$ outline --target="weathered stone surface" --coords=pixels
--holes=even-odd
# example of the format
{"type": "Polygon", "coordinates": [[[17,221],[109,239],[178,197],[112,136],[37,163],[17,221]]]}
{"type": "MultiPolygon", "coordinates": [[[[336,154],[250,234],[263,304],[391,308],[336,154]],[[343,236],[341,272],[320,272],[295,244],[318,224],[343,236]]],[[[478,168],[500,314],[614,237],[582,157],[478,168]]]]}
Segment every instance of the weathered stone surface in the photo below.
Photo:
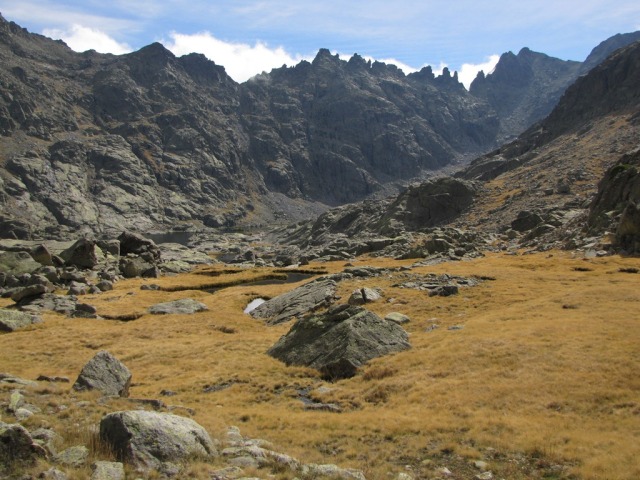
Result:
{"type": "Polygon", "coordinates": [[[77,306],[76,297],[65,295],[58,295],[51,293],[46,293],[39,296],[24,298],[18,303],[20,309],[26,312],[33,313],[40,313],[44,311],[52,311],[66,315],[70,315],[74,313],[77,306]]]}
{"type": "Polygon", "coordinates": [[[317,477],[328,477],[343,480],[365,480],[365,477],[362,471],[354,469],[345,469],[333,464],[306,464],[301,470],[302,476],[308,476],[312,478],[317,477]]]}
{"type": "Polygon", "coordinates": [[[191,314],[202,311],[208,310],[208,307],[204,304],[193,299],[182,299],[179,300],[157,304],[149,307],[148,312],[154,314],[191,314]]]}
{"type": "Polygon", "coordinates": [[[60,257],[64,260],[66,265],[75,266],[81,268],[86,268],[90,269],[96,266],[99,260],[99,255],[102,256],[102,253],[97,246],[95,241],[86,238],[82,238],[78,240],[69,248],[60,253],[60,257]]]}
{"type": "Polygon", "coordinates": [[[120,268],[124,277],[127,278],[143,277],[150,278],[156,278],[160,276],[159,271],[156,264],[147,260],[142,257],[135,256],[133,257],[123,257],[120,261],[120,268]]]}
{"type": "Polygon", "coordinates": [[[33,248],[30,253],[33,259],[39,263],[44,266],[54,266],[52,255],[46,245],[42,244],[33,248]]]}
{"type": "Polygon", "coordinates": [[[80,467],[85,464],[87,460],[89,455],[89,451],[86,446],[80,445],[82,446],[76,446],[70,447],[59,453],[53,458],[55,462],[63,465],[76,468],[80,467]]]}
{"type": "Polygon", "coordinates": [[[50,480],[68,480],[68,476],[63,472],[53,467],[52,467],[47,470],[41,473],[38,477],[39,479],[50,480]]]}
{"type": "Polygon", "coordinates": [[[118,238],[120,245],[120,254],[124,256],[128,254],[142,255],[148,252],[151,256],[151,261],[159,261],[161,257],[161,251],[157,245],[151,240],[146,238],[139,234],[127,231],[123,231],[118,238]]]}
{"type": "Polygon", "coordinates": [[[335,280],[319,279],[303,285],[291,291],[267,301],[260,305],[249,313],[255,318],[267,319],[268,324],[273,325],[281,323],[301,316],[319,308],[328,306],[334,299],[337,286],[335,280]]]}
{"type": "Polygon", "coordinates": [[[54,431],[54,430],[46,428],[39,428],[30,432],[33,439],[37,444],[41,446],[47,451],[48,455],[56,455],[57,451],[56,444],[62,442],[63,438],[54,431]]]}
{"type": "Polygon", "coordinates": [[[119,460],[133,465],[137,468],[163,470],[166,464],[174,464],[184,462],[197,457],[207,458],[217,454],[216,448],[208,433],[201,426],[191,419],[169,414],[145,411],[122,411],[109,414],[103,417],[100,423],[100,438],[111,447],[119,460]]]}
{"type": "Polygon", "coordinates": [[[367,287],[366,287],[355,290],[352,294],[348,300],[349,305],[363,305],[367,303],[374,302],[380,300],[382,296],[379,290],[367,287]]]}
{"type": "Polygon", "coordinates": [[[44,294],[52,291],[52,287],[49,287],[44,285],[36,284],[17,289],[11,296],[11,299],[17,303],[30,298],[34,297],[38,297],[44,294]]]}
{"type": "Polygon", "coordinates": [[[5,468],[18,463],[33,464],[39,458],[46,457],[46,451],[34,441],[29,433],[23,426],[16,424],[5,424],[0,421],[0,474],[5,468]]]}
{"type": "Polygon", "coordinates": [[[394,322],[400,325],[401,324],[409,323],[410,322],[410,318],[406,315],[398,312],[389,312],[384,318],[385,320],[394,322]]]}
{"type": "Polygon", "coordinates": [[[84,366],[72,388],[76,390],[98,390],[107,395],[112,395],[126,397],[129,395],[129,387],[132,376],[128,368],[107,351],[100,351],[84,366]]]}
{"type": "Polygon", "coordinates": [[[91,480],[125,480],[125,472],[123,463],[119,462],[96,461],[91,466],[92,471],[91,480]]]}
{"type": "Polygon", "coordinates": [[[631,254],[640,254],[640,206],[633,202],[629,202],[621,215],[620,222],[616,231],[616,244],[631,254]]]}
{"type": "Polygon", "coordinates": [[[42,322],[42,318],[36,315],[32,315],[18,311],[4,309],[0,309],[0,332],[11,332],[31,325],[40,323],[42,322]]]}
{"type": "Polygon", "coordinates": [[[410,348],[407,333],[396,323],[383,320],[374,313],[357,306],[340,305],[332,308],[324,315],[306,317],[299,320],[293,325],[290,331],[268,350],[268,354],[290,365],[302,365],[317,369],[326,377],[332,379],[347,378],[354,375],[359,367],[371,359],[410,348]]]}
{"type": "Polygon", "coordinates": [[[37,382],[25,379],[6,373],[0,373],[0,383],[9,384],[29,386],[37,386],[37,382]]]}
{"type": "Polygon", "coordinates": [[[522,211],[518,213],[518,217],[511,222],[511,228],[516,231],[523,232],[531,230],[541,224],[543,220],[541,216],[534,212],[526,211],[522,211]]]}
{"type": "Polygon", "coordinates": [[[0,252],[0,272],[4,272],[8,275],[13,275],[17,276],[26,273],[32,273],[41,267],[41,264],[35,261],[28,252],[10,252],[0,252]]]}

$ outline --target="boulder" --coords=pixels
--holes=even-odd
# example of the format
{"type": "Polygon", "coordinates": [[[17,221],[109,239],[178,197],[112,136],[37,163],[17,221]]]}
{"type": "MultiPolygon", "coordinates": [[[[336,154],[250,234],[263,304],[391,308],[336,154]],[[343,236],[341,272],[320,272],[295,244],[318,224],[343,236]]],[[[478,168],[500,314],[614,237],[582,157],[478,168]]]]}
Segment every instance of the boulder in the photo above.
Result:
{"type": "Polygon", "coordinates": [[[155,278],[159,277],[159,273],[156,264],[146,260],[142,257],[131,256],[121,258],[120,263],[120,269],[125,278],[133,278],[138,277],[155,278]]]}
{"type": "Polygon", "coordinates": [[[47,247],[43,244],[35,246],[30,253],[33,259],[39,263],[44,266],[53,266],[53,258],[51,253],[47,247]]]}
{"type": "Polygon", "coordinates": [[[18,424],[5,424],[0,421],[0,473],[2,473],[3,468],[18,463],[33,464],[39,458],[46,457],[46,451],[35,442],[27,430],[22,426],[18,424]]]}
{"type": "Polygon", "coordinates": [[[337,287],[337,283],[333,280],[329,279],[318,279],[303,285],[291,291],[276,297],[263,303],[249,313],[255,318],[267,319],[268,325],[275,325],[303,315],[322,307],[326,307],[334,300],[337,287]]]}
{"type": "Polygon", "coordinates": [[[161,257],[161,252],[158,246],[153,241],[135,233],[125,231],[117,238],[120,243],[120,255],[134,254],[135,255],[141,255],[145,253],[150,253],[154,261],[159,261],[161,257]]]}
{"type": "MultiPolygon", "coordinates": [[[[90,269],[96,266],[99,261],[98,248],[95,241],[85,238],[81,238],[70,247],[60,253],[60,257],[64,260],[66,265],[90,269]]],[[[100,252],[101,257],[102,252],[100,252]]]]}
{"type": "Polygon", "coordinates": [[[23,312],[4,309],[0,309],[0,331],[11,332],[35,324],[43,322],[40,316],[32,315],[23,312]]]}
{"type": "Polygon", "coordinates": [[[325,378],[332,379],[348,378],[354,375],[359,367],[371,359],[410,348],[407,334],[397,323],[384,320],[372,312],[358,306],[339,305],[329,309],[327,313],[317,316],[309,316],[299,320],[293,325],[290,331],[268,350],[269,355],[284,362],[288,365],[296,365],[307,366],[319,370],[325,378]]]}
{"type": "Polygon", "coordinates": [[[531,230],[541,224],[542,224],[543,220],[541,216],[534,212],[526,211],[520,211],[515,219],[511,223],[511,229],[518,232],[523,232],[531,230]]]}
{"type": "Polygon", "coordinates": [[[132,375],[128,368],[107,351],[100,351],[84,366],[76,381],[73,386],[73,389],[78,391],[87,390],[98,390],[104,394],[109,395],[125,397],[129,396],[129,388],[132,375]]]}
{"type": "Polygon", "coordinates": [[[52,311],[66,315],[70,315],[73,314],[77,306],[76,297],[65,295],[58,295],[51,293],[46,293],[39,296],[23,298],[18,304],[21,310],[31,312],[39,313],[43,311],[52,311]]]}
{"type": "Polygon", "coordinates": [[[119,461],[131,464],[135,467],[144,470],[155,469],[161,471],[175,467],[175,464],[199,457],[210,457],[217,454],[216,447],[205,429],[193,420],[175,415],[141,410],[114,412],[103,417],[100,423],[100,437],[102,441],[109,445],[119,461]]]}
{"type": "Polygon", "coordinates": [[[154,314],[191,314],[202,311],[208,310],[208,307],[202,303],[192,299],[182,299],[180,300],[156,304],[148,308],[148,312],[154,314]]]}
{"type": "Polygon", "coordinates": [[[38,297],[46,293],[50,293],[52,291],[52,287],[49,287],[45,285],[38,284],[34,285],[31,285],[18,289],[12,293],[11,298],[13,301],[17,303],[30,298],[34,297],[38,297]]]}
{"type": "Polygon", "coordinates": [[[363,287],[365,288],[358,289],[353,292],[348,300],[349,305],[362,305],[368,303],[377,301],[381,299],[382,297],[379,289],[374,289],[367,287],[363,287]]]}

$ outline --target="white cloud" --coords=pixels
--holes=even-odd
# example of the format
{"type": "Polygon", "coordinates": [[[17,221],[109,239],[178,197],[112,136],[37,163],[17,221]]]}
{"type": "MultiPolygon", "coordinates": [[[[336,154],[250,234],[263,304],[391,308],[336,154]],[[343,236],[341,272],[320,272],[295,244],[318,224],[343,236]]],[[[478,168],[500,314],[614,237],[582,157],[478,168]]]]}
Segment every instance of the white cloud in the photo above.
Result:
{"type": "Polygon", "coordinates": [[[243,82],[259,73],[286,65],[292,66],[304,59],[309,60],[313,58],[300,55],[291,55],[281,47],[272,48],[265,43],[258,41],[253,45],[242,43],[227,42],[216,38],[209,32],[204,32],[193,34],[183,34],[172,31],[170,41],[163,41],[164,45],[176,55],[180,56],[194,52],[201,53],[219,65],[224,66],[228,74],[237,82],[243,82]]]}
{"type": "Polygon", "coordinates": [[[66,30],[58,29],[44,29],[43,34],[54,39],[61,39],[73,50],[80,52],[93,49],[101,53],[107,53],[120,54],[127,53],[132,51],[131,47],[125,43],[120,43],[102,31],[96,29],[75,24],[66,30]]]}
{"type": "Polygon", "coordinates": [[[476,77],[479,71],[483,70],[486,75],[492,72],[499,60],[500,56],[496,54],[489,56],[485,63],[474,64],[468,63],[464,63],[458,73],[459,80],[468,90],[471,83],[476,77]]]}

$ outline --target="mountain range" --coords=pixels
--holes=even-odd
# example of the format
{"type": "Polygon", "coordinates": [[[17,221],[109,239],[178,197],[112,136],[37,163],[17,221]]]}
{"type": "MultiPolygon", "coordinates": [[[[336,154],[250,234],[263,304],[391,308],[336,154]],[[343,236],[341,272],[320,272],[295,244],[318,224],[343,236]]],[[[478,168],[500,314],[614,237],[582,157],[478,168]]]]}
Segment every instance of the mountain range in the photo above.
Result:
{"type": "Polygon", "coordinates": [[[493,73],[480,73],[468,91],[448,69],[436,77],[429,66],[408,76],[393,65],[367,61],[356,54],[348,62],[322,48],[313,61],[276,69],[238,85],[222,68],[198,53],[177,57],[157,42],[125,56],[73,51],[64,44],[30,32],[0,16],[0,230],[5,238],[63,237],[80,232],[106,234],[128,229],[139,231],[262,225],[289,222],[319,214],[327,208],[401,190],[409,181],[461,165],[496,148],[551,112],[567,88],[615,50],[640,38],[638,33],[615,36],[596,47],[585,62],[562,61],[527,49],[503,54],[493,73]]]}

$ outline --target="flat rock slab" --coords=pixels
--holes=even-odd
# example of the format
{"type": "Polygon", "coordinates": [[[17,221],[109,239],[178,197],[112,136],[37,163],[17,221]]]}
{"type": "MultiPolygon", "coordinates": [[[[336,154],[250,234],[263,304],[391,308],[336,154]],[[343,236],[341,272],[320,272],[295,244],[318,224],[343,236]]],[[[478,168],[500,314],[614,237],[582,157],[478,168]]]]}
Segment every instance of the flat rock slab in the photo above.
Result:
{"type": "Polygon", "coordinates": [[[19,329],[27,327],[31,325],[41,323],[42,319],[36,315],[31,315],[23,312],[4,309],[0,309],[0,332],[12,332],[19,329]]]}
{"type": "Polygon", "coordinates": [[[34,260],[28,252],[0,252],[0,272],[4,272],[13,275],[18,276],[25,273],[31,273],[40,268],[42,265],[34,260]]]}
{"type": "Polygon", "coordinates": [[[329,306],[334,299],[337,287],[336,281],[329,279],[319,279],[303,285],[289,292],[285,293],[265,302],[250,312],[250,315],[256,318],[267,319],[267,324],[274,325],[288,321],[294,318],[298,318],[305,314],[324,306],[329,306]]]}
{"type": "Polygon", "coordinates": [[[170,414],[139,410],[115,412],[104,416],[100,423],[100,438],[111,447],[118,460],[131,464],[135,467],[147,470],[155,469],[161,472],[183,461],[199,457],[205,458],[217,455],[217,450],[209,435],[204,428],[194,421],[188,418],[170,414]]]}
{"type": "Polygon", "coordinates": [[[208,310],[208,307],[202,303],[192,299],[183,299],[179,300],[157,304],[149,307],[148,311],[153,314],[191,314],[208,310]]]}
{"type": "Polygon", "coordinates": [[[306,317],[296,322],[288,333],[266,352],[289,365],[299,365],[314,368],[320,371],[324,377],[332,380],[352,377],[359,367],[371,359],[410,348],[407,332],[395,322],[384,320],[372,312],[358,306],[340,305],[331,308],[325,315],[306,317]]]}

